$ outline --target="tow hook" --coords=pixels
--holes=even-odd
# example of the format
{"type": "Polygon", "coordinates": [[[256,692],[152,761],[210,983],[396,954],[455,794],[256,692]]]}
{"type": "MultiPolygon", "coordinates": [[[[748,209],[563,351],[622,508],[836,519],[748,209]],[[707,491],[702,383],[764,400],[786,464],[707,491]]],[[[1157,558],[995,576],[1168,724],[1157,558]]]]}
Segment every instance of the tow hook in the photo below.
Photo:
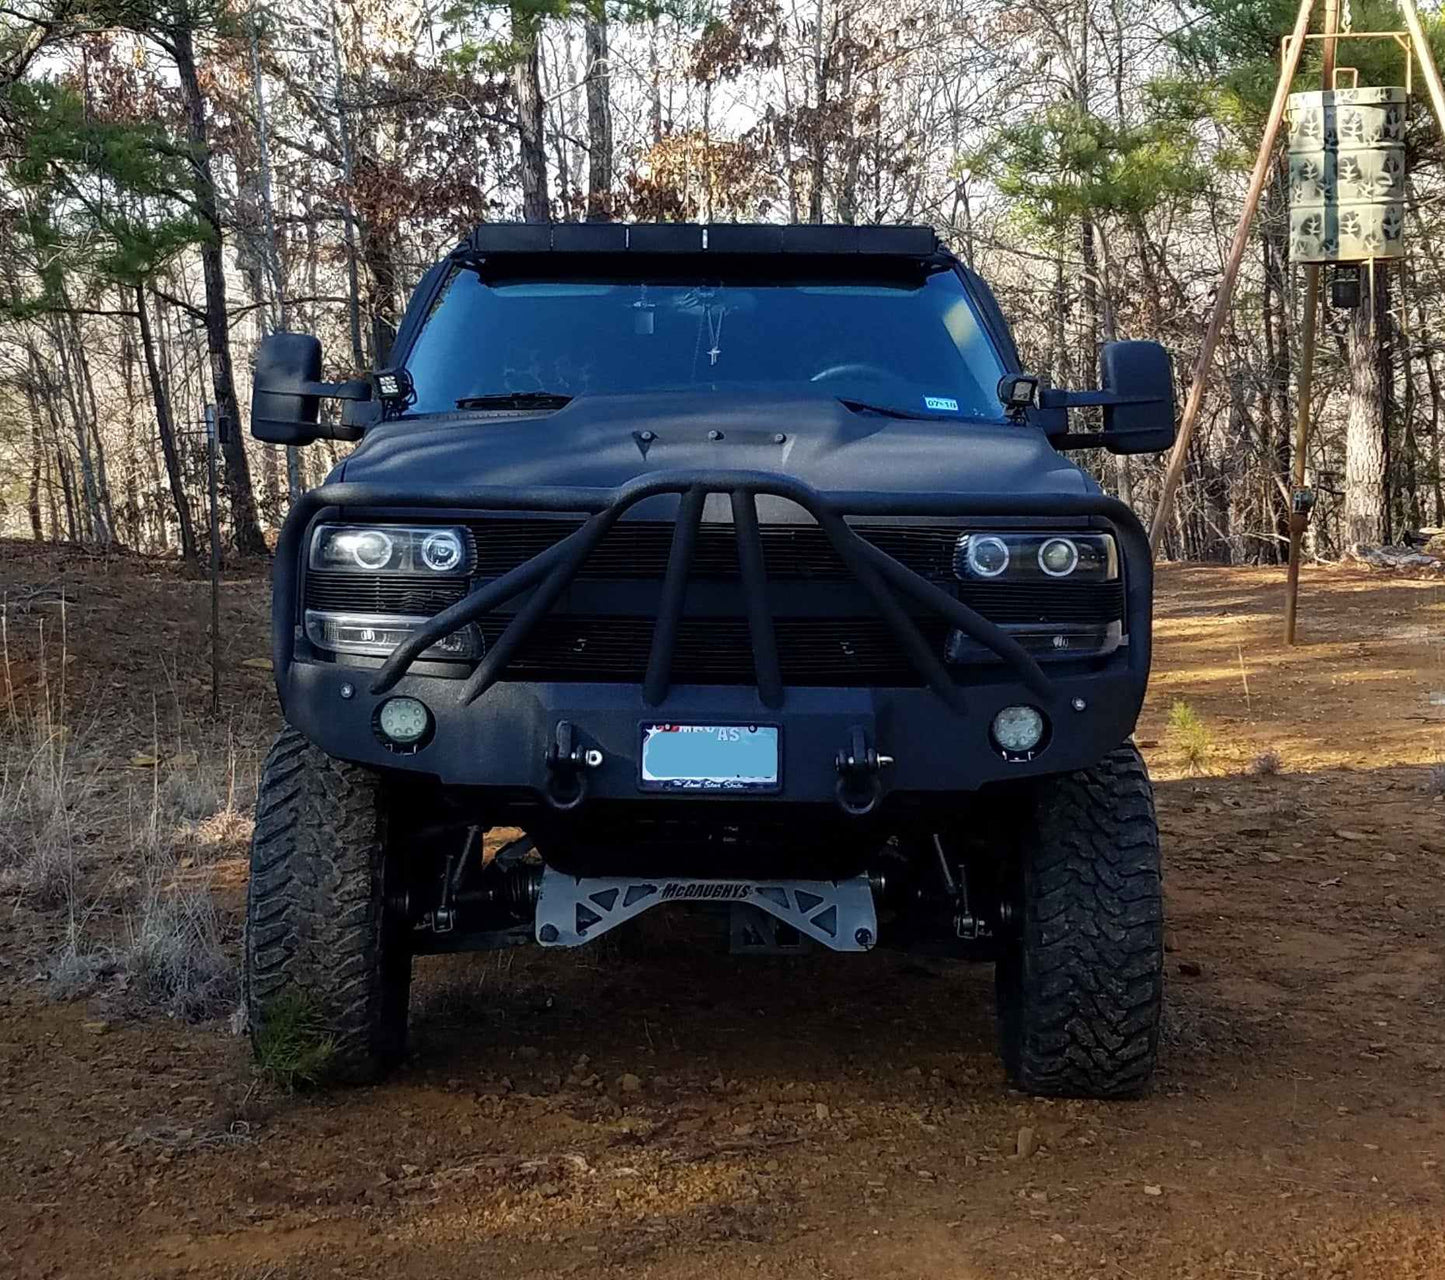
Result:
{"type": "Polygon", "coordinates": [[[554,741],[548,746],[544,759],[548,772],[548,778],[544,788],[544,797],[549,805],[560,811],[568,811],[576,808],[585,800],[588,789],[586,771],[598,768],[604,763],[604,753],[596,747],[584,748],[578,743],[575,728],[569,720],[559,720],[555,728],[554,741]]]}
{"type": "Polygon", "coordinates": [[[868,744],[864,728],[852,725],[849,732],[849,745],[838,752],[834,764],[839,775],[835,790],[837,802],[844,811],[853,816],[864,816],[874,810],[882,796],[881,770],[893,765],[895,758],[879,753],[868,744]]]}

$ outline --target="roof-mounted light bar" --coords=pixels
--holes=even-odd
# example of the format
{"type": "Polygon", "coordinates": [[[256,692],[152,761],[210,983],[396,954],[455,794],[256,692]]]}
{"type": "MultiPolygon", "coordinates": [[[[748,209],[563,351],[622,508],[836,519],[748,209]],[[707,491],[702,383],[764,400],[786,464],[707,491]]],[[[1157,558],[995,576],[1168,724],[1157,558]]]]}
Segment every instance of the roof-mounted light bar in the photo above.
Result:
{"type": "Polygon", "coordinates": [[[926,226],[886,226],[731,224],[488,223],[477,227],[457,249],[459,256],[556,253],[595,254],[645,253],[650,254],[779,254],[918,258],[932,256],[940,246],[933,229],[926,226]]]}

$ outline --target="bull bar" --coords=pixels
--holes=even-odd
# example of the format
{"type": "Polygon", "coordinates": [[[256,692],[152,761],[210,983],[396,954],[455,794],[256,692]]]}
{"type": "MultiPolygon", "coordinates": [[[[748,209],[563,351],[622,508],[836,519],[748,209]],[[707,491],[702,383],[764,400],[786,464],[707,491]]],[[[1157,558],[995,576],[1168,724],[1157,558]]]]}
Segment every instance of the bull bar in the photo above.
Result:
{"type": "Polygon", "coordinates": [[[273,655],[278,687],[284,688],[301,607],[301,570],[312,520],[325,509],[411,509],[585,514],[589,518],[579,529],[437,614],[398,645],[376,673],[370,691],[380,695],[395,686],[425,649],[529,590],[534,590],[468,678],[461,692],[462,704],[471,703],[498,682],[536,624],[550,611],[604,537],[626,512],[647,499],[675,494],[680,499],[643,686],[644,702],[659,707],[670,689],[672,660],[696,539],[708,494],[725,494],[730,500],[759,699],[768,708],[782,707],[785,697],[772,618],[766,602],[766,577],[757,508],[760,495],[784,499],[804,509],[823,531],[830,545],[869,597],[910,662],[934,694],[959,715],[965,712],[964,695],[900,602],[899,594],[936,613],[999,657],[1050,708],[1058,700],[1055,684],[1022,646],[995,624],[868,541],[847,523],[845,516],[896,516],[1088,518],[1104,521],[1121,543],[1130,672],[1143,681],[1149,672],[1152,560],[1143,528],[1129,507],[1105,495],[908,494],[862,491],[823,492],[790,475],[742,470],[709,469],[647,473],[615,488],[500,486],[414,491],[363,483],[331,482],[302,494],[286,521],[277,544],[273,610],[273,655]]]}

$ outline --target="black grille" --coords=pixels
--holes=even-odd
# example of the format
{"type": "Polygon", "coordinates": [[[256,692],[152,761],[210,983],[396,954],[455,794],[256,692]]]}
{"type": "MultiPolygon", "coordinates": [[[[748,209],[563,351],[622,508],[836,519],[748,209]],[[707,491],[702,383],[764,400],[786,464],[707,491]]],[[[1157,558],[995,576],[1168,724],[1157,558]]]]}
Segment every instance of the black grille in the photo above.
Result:
{"type": "Polygon", "coordinates": [[[1038,583],[960,583],[958,593],[962,601],[990,620],[999,623],[1106,624],[1123,618],[1124,599],[1122,582],[1075,583],[1050,581],[1038,583]]]}
{"type": "Polygon", "coordinates": [[[306,601],[309,608],[365,613],[398,614],[432,616],[459,600],[466,594],[468,583],[465,578],[441,578],[420,580],[416,577],[397,574],[366,574],[323,571],[311,571],[307,577],[306,601]]]}
{"type": "MultiPolygon", "coordinates": [[[[667,562],[674,526],[666,522],[623,521],[611,530],[577,575],[580,580],[660,580],[667,562]]],[[[472,521],[477,555],[477,575],[484,578],[497,577],[551,546],[582,525],[578,519],[497,519],[472,521]]],[[[851,581],[851,574],[837,557],[822,530],[813,524],[764,526],[760,529],[767,573],[772,578],[826,581],[851,581]]],[[[853,526],[882,550],[924,577],[951,580],[957,529],[930,527],[853,526]]],[[[731,524],[704,524],[700,527],[690,577],[697,580],[738,580],[737,542],[731,524]]]]}
{"type": "MultiPolygon", "coordinates": [[[[919,573],[955,590],[962,601],[997,624],[1107,625],[1124,617],[1123,583],[1027,582],[959,582],[951,572],[957,531],[949,528],[856,526],[873,543],[919,573]]],[[[874,616],[778,617],[774,619],[783,681],[795,685],[917,685],[922,682],[881,618],[874,616]]],[[[552,613],[538,624],[508,668],[515,678],[641,682],[655,626],[653,617],[552,613]]],[[[471,586],[469,580],[312,571],[306,578],[306,607],[349,612],[431,616],[461,599],[471,586]]],[[[740,617],[684,617],[675,648],[672,679],[690,683],[751,683],[756,679],[747,622],[740,617]]],[[[674,527],[667,523],[623,522],[610,533],[577,576],[583,580],[662,580],[674,527]]],[[[478,579],[492,579],[526,561],[581,525],[577,520],[499,519],[474,520],[478,579]]],[[[817,526],[765,526],[761,530],[769,579],[781,582],[846,582],[852,579],[817,526]]],[[[731,524],[700,527],[691,578],[730,583],[739,579],[736,541],[731,524]]],[[[914,619],[936,653],[942,654],[949,627],[932,614],[914,619]]],[[[481,629],[488,646],[496,641],[510,618],[499,614],[482,619],[481,629]]]]}
{"type": "MultiPolygon", "coordinates": [[[[909,686],[921,683],[881,618],[777,618],[774,620],[783,683],[799,686],[867,684],[909,686]]],[[[654,625],[652,618],[554,614],[542,619],[508,669],[515,676],[541,679],[640,682],[644,676],[654,625]]],[[[753,683],[755,674],[746,620],[727,618],[682,620],[671,667],[674,683],[753,683]]],[[[921,631],[941,654],[947,628],[942,619],[917,618],[921,631]]],[[[506,617],[484,618],[481,628],[489,646],[502,634],[506,617]]]]}

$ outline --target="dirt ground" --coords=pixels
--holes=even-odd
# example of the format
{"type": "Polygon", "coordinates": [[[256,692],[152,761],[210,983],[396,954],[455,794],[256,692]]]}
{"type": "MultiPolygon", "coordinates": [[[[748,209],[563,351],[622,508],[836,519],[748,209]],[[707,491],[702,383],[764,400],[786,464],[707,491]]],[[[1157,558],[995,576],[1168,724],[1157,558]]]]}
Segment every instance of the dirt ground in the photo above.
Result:
{"type": "MultiPolygon", "coordinates": [[[[211,767],[238,799],[185,874],[214,877],[231,954],[239,938],[247,798],[274,713],[265,656],[265,582],[255,575],[226,585],[222,716],[209,718],[205,587],[151,564],[0,546],[14,703],[64,679],[63,715],[84,780],[106,801],[76,837],[85,856],[68,901],[48,907],[12,892],[0,910],[0,1277],[627,1277],[849,1280],[877,1277],[1445,1277],[1445,768],[1445,585],[1340,568],[1305,571],[1300,647],[1280,646],[1278,571],[1166,567],[1160,574],[1155,682],[1138,736],[1154,772],[1165,840],[1169,922],[1168,1035],[1156,1089],[1145,1101],[1118,1105],[1034,1101],[1007,1090],[994,1050],[989,969],[880,955],[757,961],[673,946],[666,928],[575,955],[525,953],[419,961],[411,1061],[385,1087],[292,1097],[258,1081],[223,1016],[196,1026],[134,1005],[117,980],[76,1001],[57,1002],[36,974],[75,931],[122,932],[131,911],[115,833],[167,770],[211,767]],[[1167,714],[1183,698],[1205,726],[1207,757],[1191,772],[1167,714]]],[[[24,737],[4,715],[12,770],[24,737]]]]}

